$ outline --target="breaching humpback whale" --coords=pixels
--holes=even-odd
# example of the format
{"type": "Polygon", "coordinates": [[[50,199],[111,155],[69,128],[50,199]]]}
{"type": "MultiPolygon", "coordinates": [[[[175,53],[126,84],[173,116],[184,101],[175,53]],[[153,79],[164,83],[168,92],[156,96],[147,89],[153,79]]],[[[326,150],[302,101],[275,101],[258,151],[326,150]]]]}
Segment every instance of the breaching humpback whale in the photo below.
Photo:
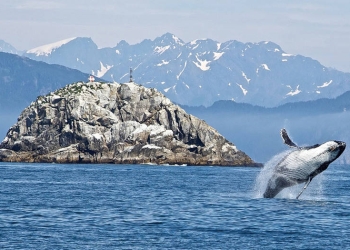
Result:
{"type": "Polygon", "coordinates": [[[329,141],[324,143],[306,147],[298,147],[289,137],[285,129],[281,129],[281,136],[285,144],[295,149],[282,158],[274,168],[272,177],[269,179],[267,187],[263,195],[266,198],[274,198],[282,189],[301,183],[306,183],[304,187],[296,198],[297,200],[315,176],[327,169],[328,166],[342,154],[345,149],[346,145],[344,142],[338,141],[329,141]]]}

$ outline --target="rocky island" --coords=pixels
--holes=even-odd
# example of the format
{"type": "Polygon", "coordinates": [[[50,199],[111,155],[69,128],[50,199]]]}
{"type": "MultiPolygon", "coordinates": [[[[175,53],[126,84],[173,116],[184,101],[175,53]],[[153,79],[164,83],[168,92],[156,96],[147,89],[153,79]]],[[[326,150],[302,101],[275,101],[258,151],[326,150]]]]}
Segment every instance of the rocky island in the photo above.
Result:
{"type": "Polygon", "coordinates": [[[87,83],[78,82],[69,85],[45,96],[40,96],[21,113],[16,124],[10,128],[5,138],[0,145],[0,161],[17,162],[90,163],[141,164],[173,164],[233,166],[246,165],[257,165],[254,161],[205,122],[187,113],[181,108],[173,103],[161,93],[154,89],[147,88],[133,83],[122,84],[94,82],[87,83]]]}

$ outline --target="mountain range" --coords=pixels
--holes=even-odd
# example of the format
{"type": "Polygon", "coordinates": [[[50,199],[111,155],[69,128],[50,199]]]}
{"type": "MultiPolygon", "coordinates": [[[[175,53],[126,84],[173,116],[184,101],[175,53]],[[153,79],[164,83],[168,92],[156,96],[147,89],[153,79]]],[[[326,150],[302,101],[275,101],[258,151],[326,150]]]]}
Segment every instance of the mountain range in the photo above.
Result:
{"type": "MultiPolygon", "coordinates": [[[[350,122],[350,90],[338,97],[330,99],[325,98],[312,101],[289,103],[277,107],[269,108],[247,104],[238,103],[231,101],[220,101],[216,102],[210,107],[198,106],[200,107],[182,106],[187,112],[196,116],[204,120],[210,125],[214,127],[224,136],[229,140],[235,142],[239,147],[256,161],[261,162],[266,162],[273,156],[283,151],[288,150],[288,146],[284,145],[279,133],[282,128],[286,128],[293,139],[299,146],[308,146],[324,142],[330,140],[338,140],[343,141],[350,145],[350,130],[348,129],[350,122]]],[[[347,149],[337,162],[350,164],[350,153],[347,149]]]]}
{"type": "Polygon", "coordinates": [[[244,43],[234,40],[221,43],[210,39],[199,39],[187,43],[169,32],[159,37],[153,40],[144,40],[137,44],[131,45],[124,41],[120,41],[114,48],[99,48],[90,38],[82,37],[72,38],[28,50],[22,55],[35,60],[42,61],[52,64],[58,64],[97,76],[109,81],[124,82],[129,82],[129,71],[132,67],[134,81],[147,87],[156,88],[176,103],[195,106],[202,105],[209,106],[219,100],[233,100],[237,102],[272,107],[291,102],[314,100],[321,98],[335,98],[350,89],[350,73],[341,72],[324,66],[314,59],[300,55],[293,55],[286,52],[278,45],[272,42],[244,43]]]}

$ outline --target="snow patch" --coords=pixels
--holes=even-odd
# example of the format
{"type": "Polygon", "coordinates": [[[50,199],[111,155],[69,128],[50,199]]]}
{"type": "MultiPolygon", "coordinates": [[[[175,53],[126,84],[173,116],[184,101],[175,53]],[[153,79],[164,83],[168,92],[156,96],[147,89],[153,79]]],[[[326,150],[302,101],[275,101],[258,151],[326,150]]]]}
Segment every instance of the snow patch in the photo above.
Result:
{"type": "Polygon", "coordinates": [[[84,64],[83,60],[82,62],[79,58],[77,58],[77,62],[81,61],[79,62],[82,64],[84,64]]]}
{"type": "Polygon", "coordinates": [[[120,55],[121,54],[119,50],[114,51],[116,52],[116,54],[120,55]]]}
{"type": "Polygon", "coordinates": [[[128,75],[129,75],[129,72],[125,74],[121,77],[120,76],[120,80],[121,80],[128,75]]]}
{"type": "Polygon", "coordinates": [[[133,70],[134,71],[142,64],[144,64],[142,62],[138,64],[133,70]]]}
{"type": "Polygon", "coordinates": [[[185,45],[184,44],[179,38],[174,35],[172,35],[172,37],[175,42],[176,43],[181,45],[185,45]]]}
{"type": "Polygon", "coordinates": [[[327,87],[331,84],[333,80],[331,80],[328,82],[323,83],[323,85],[319,86],[316,87],[318,88],[323,88],[327,87]]]}
{"type": "Polygon", "coordinates": [[[196,45],[196,44],[198,40],[197,39],[190,42],[191,45],[196,45]]]}
{"type": "Polygon", "coordinates": [[[207,65],[212,61],[202,60],[200,60],[196,55],[196,58],[198,62],[193,61],[194,64],[203,71],[206,71],[210,69],[210,66],[207,65]]]}
{"type": "Polygon", "coordinates": [[[166,92],[166,93],[172,88],[170,87],[165,89],[164,88],[164,92],[166,92]]]}
{"type": "Polygon", "coordinates": [[[247,90],[243,88],[243,86],[237,83],[237,84],[241,89],[245,97],[245,95],[249,92],[247,90]]]}
{"type": "Polygon", "coordinates": [[[282,56],[286,57],[295,56],[293,54],[282,53],[282,56]]]}
{"type": "Polygon", "coordinates": [[[97,70],[97,74],[96,76],[100,78],[103,77],[108,70],[114,66],[112,65],[113,66],[107,65],[105,67],[101,61],[100,62],[101,69],[99,70],[97,70]]]}
{"type": "Polygon", "coordinates": [[[217,43],[217,50],[220,50],[221,46],[221,43],[217,43]]]}
{"type": "Polygon", "coordinates": [[[270,71],[269,67],[265,64],[261,64],[261,68],[262,67],[266,70],[270,71]]]}
{"type": "Polygon", "coordinates": [[[251,79],[250,80],[242,70],[242,75],[248,83],[249,83],[251,79]]]}
{"type": "Polygon", "coordinates": [[[224,53],[225,52],[219,52],[221,53],[217,52],[213,52],[214,56],[214,60],[218,60],[224,53]]]}
{"type": "Polygon", "coordinates": [[[259,69],[262,67],[264,69],[268,71],[270,71],[269,67],[265,64],[261,64],[256,70],[257,75],[259,73],[259,69]]]}
{"type": "Polygon", "coordinates": [[[66,44],[75,39],[76,39],[76,37],[72,37],[74,38],[71,38],[63,40],[53,43],[45,45],[38,47],[35,48],[27,51],[27,53],[35,54],[37,56],[47,56],[51,54],[54,50],[60,47],[65,44],[66,44]]]}
{"type": "Polygon", "coordinates": [[[181,76],[185,69],[187,65],[187,61],[185,61],[185,64],[182,70],[179,74],[178,76],[177,74],[177,79],[178,81],[180,76],[181,76]]]}
{"type": "Polygon", "coordinates": [[[164,53],[164,52],[170,48],[170,45],[161,47],[159,46],[155,47],[154,52],[160,54],[164,53]]]}
{"type": "Polygon", "coordinates": [[[157,66],[161,66],[169,64],[170,61],[168,61],[162,60],[162,62],[158,64],[157,65],[157,66]]]}
{"type": "Polygon", "coordinates": [[[297,85],[297,87],[294,91],[290,85],[285,85],[289,88],[290,88],[291,91],[285,95],[288,95],[293,96],[298,94],[302,92],[303,91],[299,90],[299,85],[297,85]]]}
{"type": "Polygon", "coordinates": [[[192,48],[192,50],[196,49],[199,45],[198,43],[196,46],[192,48]]]}

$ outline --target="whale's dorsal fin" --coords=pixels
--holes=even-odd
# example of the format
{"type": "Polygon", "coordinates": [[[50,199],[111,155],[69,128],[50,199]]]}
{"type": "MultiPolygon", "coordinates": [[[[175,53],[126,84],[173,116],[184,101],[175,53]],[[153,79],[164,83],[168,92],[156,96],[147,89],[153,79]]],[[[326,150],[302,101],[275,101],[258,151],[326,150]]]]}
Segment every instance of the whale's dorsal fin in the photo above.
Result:
{"type": "Polygon", "coordinates": [[[289,137],[286,130],[284,129],[285,128],[281,129],[281,136],[285,144],[291,147],[298,147],[289,137]]]}

